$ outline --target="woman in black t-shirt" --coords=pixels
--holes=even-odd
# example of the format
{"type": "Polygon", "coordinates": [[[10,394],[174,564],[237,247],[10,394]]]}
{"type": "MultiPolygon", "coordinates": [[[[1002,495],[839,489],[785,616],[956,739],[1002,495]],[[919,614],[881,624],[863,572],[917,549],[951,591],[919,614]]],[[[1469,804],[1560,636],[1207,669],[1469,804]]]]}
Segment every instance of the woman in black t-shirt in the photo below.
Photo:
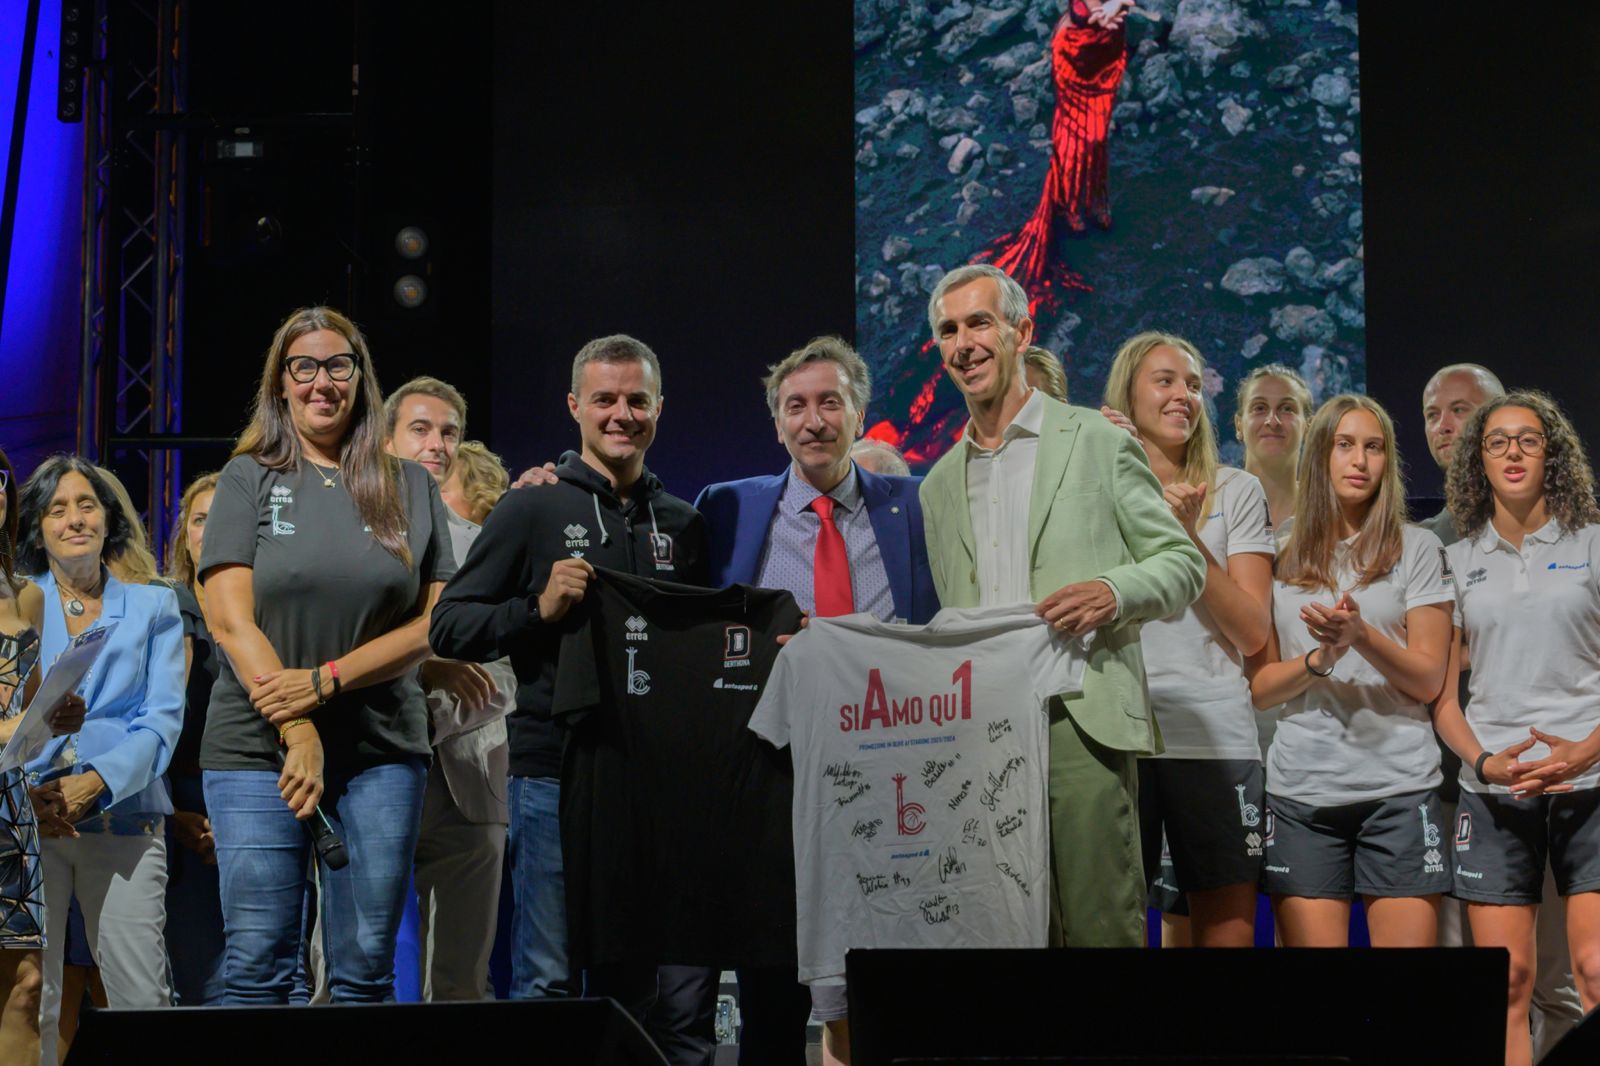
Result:
{"type": "Polygon", "coordinates": [[[350,866],[335,870],[322,862],[320,903],[332,999],[346,1003],[393,1000],[395,939],[421,813],[429,747],[426,705],[414,668],[428,655],[427,628],[432,606],[454,567],[445,512],[433,479],[422,467],[385,454],[382,397],[363,336],[347,318],[327,307],[297,310],[279,327],[268,353],[252,420],[219,478],[206,527],[200,570],[212,634],[227,663],[213,690],[200,752],[205,798],[215,838],[226,933],[226,1004],[287,1003],[301,946],[301,911],[309,838],[295,821],[325,816],[348,850],[350,866]]]}
{"type": "Polygon", "coordinates": [[[199,586],[197,567],[218,475],[212,471],[196,478],[183,493],[178,534],[170,543],[166,580],[176,592],[184,629],[186,660],[186,696],[183,727],[167,775],[175,812],[167,821],[169,869],[166,898],[169,918],[165,932],[176,1000],[180,1006],[203,1006],[220,1002],[223,991],[223,930],[213,834],[202,791],[199,751],[212,690],[222,665],[204,616],[204,590],[199,586]]]}

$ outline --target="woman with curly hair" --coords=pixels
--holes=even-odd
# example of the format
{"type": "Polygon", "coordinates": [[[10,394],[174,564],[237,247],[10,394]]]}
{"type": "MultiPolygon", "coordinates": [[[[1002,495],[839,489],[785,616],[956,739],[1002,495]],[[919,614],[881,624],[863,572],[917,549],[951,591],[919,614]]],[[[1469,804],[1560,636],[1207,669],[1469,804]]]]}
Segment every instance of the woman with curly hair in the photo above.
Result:
{"type": "Polygon", "coordinates": [[[1264,878],[1285,947],[1346,947],[1352,900],[1358,894],[1365,899],[1371,942],[1376,946],[1434,946],[1440,897],[1452,884],[1443,853],[1439,750],[1433,739],[1428,708],[1444,685],[1453,593],[1436,535],[1406,523],[1404,492],[1391,419],[1379,404],[1364,396],[1346,394],[1327,401],[1312,419],[1301,464],[1293,528],[1278,555],[1273,592],[1274,626],[1265,652],[1248,663],[1256,707],[1285,706],[1267,761],[1264,878]]]}
{"type": "Polygon", "coordinates": [[[1567,910],[1567,935],[1576,985],[1585,1013],[1600,1003],[1600,762],[1600,521],[1591,466],[1570,421],[1547,395],[1532,391],[1514,391],[1483,404],[1470,418],[1452,458],[1447,483],[1447,503],[1463,538],[1446,550],[1460,590],[1450,680],[1434,709],[1437,732],[1462,759],[1460,800],[1454,837],[1454,895],[1465,901],[1475,945],[1506,948],[1510,954],[1506,1063],[1516,1066],[1532,1062],[1529,1011],[1536,969],[1535,926],[1548,863],[1567,910]],[[1471,648],[1470,702],[1463,712],[1453,678],[1463,645],[1471,648]]]}

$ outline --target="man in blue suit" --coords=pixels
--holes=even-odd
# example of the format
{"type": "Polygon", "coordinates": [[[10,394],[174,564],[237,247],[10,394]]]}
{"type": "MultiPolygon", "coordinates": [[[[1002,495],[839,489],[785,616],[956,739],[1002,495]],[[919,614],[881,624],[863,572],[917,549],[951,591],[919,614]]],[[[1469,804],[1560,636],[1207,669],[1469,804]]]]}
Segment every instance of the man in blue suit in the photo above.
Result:
{"type": "MultiPolygon", "coordinates": [[[[917,478],[874,475],[851,461],[851,447],[861,435],[872,387],[866,362],[838,337],[820,337],[768,369],[766,395],[778,437],[793,460],[783,473],[708,486],[695,502],[709,529],[710,580],[716,586],[740,583],[788,590],[805,611],[822,615],[864,611],[885,620],[926,623],[939,608],[927,556],[917,478]]],[[[741,1062],[804,1063],[805,1024],[813,1001],[792,973],[741,972],[741,1012],[747,1020],[741,1038],[741,1062]]],[[[816,990],[815,1014],[826,1023],[824,1049],[845,1046],[843,987],[816,990]]]]}
{"type": "Polygon", "coordinates": [[[770,368],[764,386],[778,435],[793,461],[783,473],[712,485],[704,489],[694,504],[709,525],[711,582],[718,587],[737,582],[789,590],[806,612],[817,613],[812,571],[821,521],[811,502],[821,495],[833,498],[832,518],[846,545],[854,611],[872,613],[883,619],[924,623],[939,609],[926,556],[916,478],[874,475],[851,461],[850,449],[862,432],[871,389],[869,370],[863,360],[840,338],[822,336],[770,368]]]}

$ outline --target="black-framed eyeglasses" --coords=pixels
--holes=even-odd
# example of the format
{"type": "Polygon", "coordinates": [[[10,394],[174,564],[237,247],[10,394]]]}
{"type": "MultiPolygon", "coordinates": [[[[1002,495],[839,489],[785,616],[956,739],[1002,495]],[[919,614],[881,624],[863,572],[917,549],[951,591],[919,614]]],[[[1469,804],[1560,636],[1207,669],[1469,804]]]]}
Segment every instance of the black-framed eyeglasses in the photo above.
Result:
{"type": "Polygon", "coordinates": [[[1514,436],[1504,433],[1492,433],[1482,437],[1482,445],[1485,453],[1492,457],[1500,457],[1506,454],[1511,442],[1515,440],[1521,455],[1538,456],[1543,453],[1547,438],[1543,433],[1528,431],[1514,436]]]}
{"type": "Polygon", "coordinates": [[[326,359],[318,359],[308,356],[296,356],[288,358],[285,362],[285,368],[293,380],[302,383],[312,382],[316,377],[319,370],[326,370],[330,380],[338,382],[348,381],[353,377],[357,364],[352,353],[333,355],[326,359]]]}

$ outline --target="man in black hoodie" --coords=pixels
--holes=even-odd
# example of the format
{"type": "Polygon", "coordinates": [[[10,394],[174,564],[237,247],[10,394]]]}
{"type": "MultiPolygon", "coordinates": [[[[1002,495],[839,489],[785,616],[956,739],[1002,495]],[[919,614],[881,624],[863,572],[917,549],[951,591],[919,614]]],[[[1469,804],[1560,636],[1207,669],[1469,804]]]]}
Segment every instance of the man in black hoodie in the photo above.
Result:
{"type": "Polygon", "coordinates": [[[436,656],[482,662],[509,655],[517,677],[515,711],[507,718],[510,744],[509,841],[514,891],[512,930],[513,999],[569,995],[579,990],[577,975],[570,975],[558,811],[563,738],[549,716],[561,637],[597,566],[689,584],[705,584],[705,523],[688,503],[669,494],[643,464],[662,409],[660,365],[652,349],[632,337],[617,335],[589,341],[574,358],[568,407],[581,432],[582,452],[563,454],[554,484],[509,492],[496,507],[433,611],[429,637],[436,656]]]}

